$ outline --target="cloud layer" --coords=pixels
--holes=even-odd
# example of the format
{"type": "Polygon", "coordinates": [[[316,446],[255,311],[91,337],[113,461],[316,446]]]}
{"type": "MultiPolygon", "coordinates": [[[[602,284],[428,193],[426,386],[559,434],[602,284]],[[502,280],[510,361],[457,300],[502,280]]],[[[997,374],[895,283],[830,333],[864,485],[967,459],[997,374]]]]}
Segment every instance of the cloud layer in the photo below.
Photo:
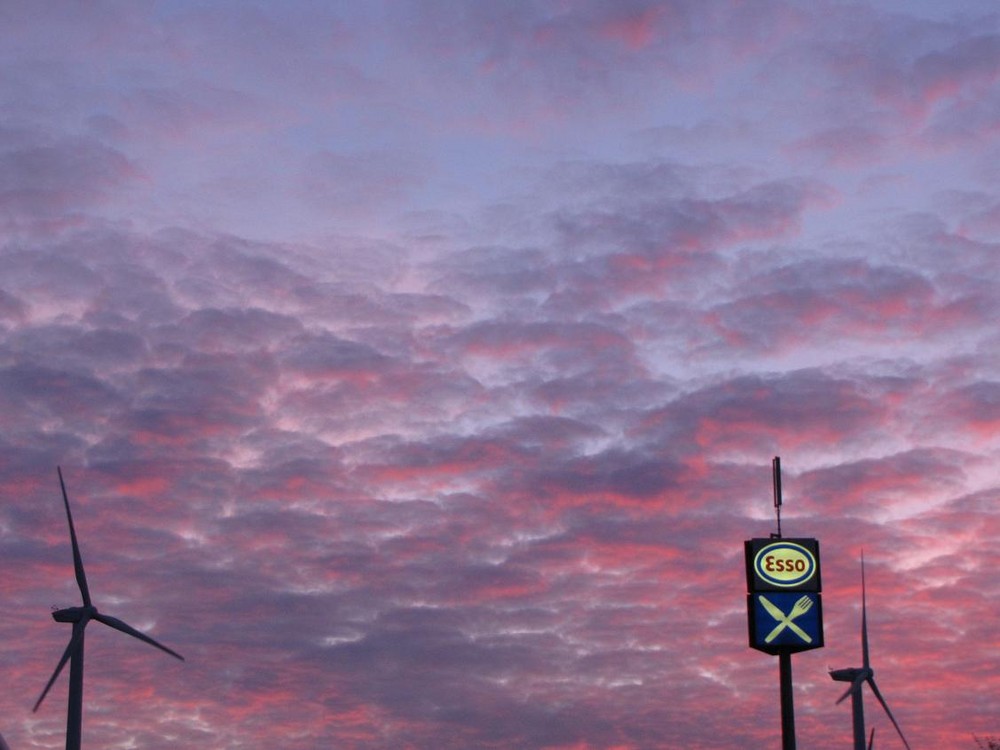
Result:
{"type": "MultiPolygon", "coordinates": [[[[84,744],[112,748],[261,748],[645,750],[776,746],[780,732],[776,659],[748,649],[742,540],[773,532],[770,460],[780,454],[785,469],[783,531],[822,542],[826,648],[794,657],[799,744],[829,750],[850,741],[850,715],[826,669],[860,665],[860,555],[865,552],[872,657],[880,686],[913,747],[973,748],[972,734],[1000,734],[996,720],[998,587],[1000,404],[998,229],[998,14],[989,2],[923,8],[909,3],[720,2],[448,3],[249,6],[243,3],[5,4],[0,20],[13,42],[0,53],[0,490],[2,732],[15,750],[63,746],[65,676],[36,715],[30,710],[70,636],[49,609],[79,604],[55,467],[64,469],[95,603],[186,655],[183,665],[98,624],[88,628],[84,744]]],[[[893,730],[872,700],[866,718],[888,744],[893,730]]]]}

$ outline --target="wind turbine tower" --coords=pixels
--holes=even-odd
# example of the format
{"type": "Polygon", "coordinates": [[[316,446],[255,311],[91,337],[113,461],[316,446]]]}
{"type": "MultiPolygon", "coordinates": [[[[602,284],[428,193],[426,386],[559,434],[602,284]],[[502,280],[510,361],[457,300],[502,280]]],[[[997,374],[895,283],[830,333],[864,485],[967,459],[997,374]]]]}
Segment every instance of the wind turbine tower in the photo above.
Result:
{"type": "MultiPolygon", "coordinates": [[[[864,560],[862,555],[862,623],[861,630],[862,652],[862,666],[858,668],[848,668],[830,671],[830,675],[833,680],[852,683],[836,703],[840,704],[850,695],[852,703],[853,730],[854,750],[866,750],[862,687],[866,682],[887,714],[906,748],[911,750],[907,741],[874,680],[874,671],[870,664],[867,624],[864,560]]],[[[867,748],[871,749],[871,742],[867,748]]]]}
{"type": "Polygon", "coordinates": [[[70,661],[70,671],[66,739],[66,750],[81,750],[84,650],[84,634],[86,626],[91,620],[95,620],[147,643],[182,661],[182,656],[119,619],[100,613],[92,603],[61,470],[57,468],[68,522],[73,555],[76,581],[82,597],[82,606],[65,608],[53,612],[52,616],[58,622],[69,623],[73,625],[71,638],[56,668],[32,710],[37,711],[67,662],[70,661]]]}

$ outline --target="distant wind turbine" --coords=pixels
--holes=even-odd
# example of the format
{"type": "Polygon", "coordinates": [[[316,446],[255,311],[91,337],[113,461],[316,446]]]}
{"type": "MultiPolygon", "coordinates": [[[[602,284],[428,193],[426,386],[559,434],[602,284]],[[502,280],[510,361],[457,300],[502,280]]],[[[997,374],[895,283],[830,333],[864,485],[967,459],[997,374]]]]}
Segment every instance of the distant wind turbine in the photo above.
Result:
{"type": "Polygon", "coordinates": [[[76,580],[83,600],[83,606],[60,609],[51,614],[57,622],[71,623],[73,627],[71,638],[56,668],[32,710],[36,712],[67,662],[71,661],[67,719],[66,750],[81,750],[84,648],[84,632],[87,625],[92,619],[139,639],[183,661],[182,656],[120,620],[100,613],[92,603],[71,514],[70,507],[61,469],[57,467],[58,474],[68,521],[72,547],[76,580]]]}
{"type": "MultiPolygon", "coordinates": [[[[833,680],[852,683],[836,703],[839,704],[850,695],[852,700],[853,730],[854,746],[855,750],[866,750],[862,688],[867,683],[888,716],[907,749],[910,750],[910,746],[880,692],[874,680],[874,672],[870,665],[866,610],[866,598],[864,568],[864,560],[862,555],[862,592],[863,598],[861,635],[863,664],[862,668],[848,668],[829,671],[833,680]]],[[[871,750],[874,736],[874,729],[868,744],[868,750],[871,750]]]]}

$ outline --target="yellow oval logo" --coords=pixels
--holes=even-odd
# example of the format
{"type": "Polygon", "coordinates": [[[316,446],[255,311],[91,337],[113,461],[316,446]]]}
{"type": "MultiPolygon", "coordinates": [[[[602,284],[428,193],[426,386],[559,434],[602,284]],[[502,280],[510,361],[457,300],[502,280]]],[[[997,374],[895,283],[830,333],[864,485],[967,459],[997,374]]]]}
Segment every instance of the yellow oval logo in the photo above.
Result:
{"type": "Polygon", "coordinates": [[[783,587],[797,586],[810,580],[816,572],[816,561],[812,553],[804,547],[793,542],[777,541],[760,549],[754,559],[754,567],[758,576],[772,585],[783,587]]]}

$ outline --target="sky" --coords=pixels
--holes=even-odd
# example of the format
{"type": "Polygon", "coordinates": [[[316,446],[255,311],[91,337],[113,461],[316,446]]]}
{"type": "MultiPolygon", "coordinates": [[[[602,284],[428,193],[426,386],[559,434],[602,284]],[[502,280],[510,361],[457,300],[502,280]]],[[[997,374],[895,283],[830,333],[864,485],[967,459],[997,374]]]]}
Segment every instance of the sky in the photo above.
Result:
{"type": "MultiPolygon", "coordinates": [[[[185,655],[183,663],[95,622],[87,630],[84,747],[237,750],[694,750],[780,747],[777,658],[748,648],[744,540],[774,533],[771,460],[782,457],[784,535],[820,540],[825,647],[792,657],[798,747],[825,750],[850,746],[850,706],[827,670],[860,666],[861,558],[864,554],[871,653],[877,682],[913,748],[974,749],[973,735],[1000,735],[1000,327],[1000,10],[993,1],[763,0],[408,2],[0,1],[0,730],[13,750],[63,747],[67,673],[35,714],[31,711],[70,637],[51,611],[80,604],[56,468],[63,469],[94,604],[185,655]]],[[[880,748],[903,747],[869,693],[865,713],[880,748]]]]}

